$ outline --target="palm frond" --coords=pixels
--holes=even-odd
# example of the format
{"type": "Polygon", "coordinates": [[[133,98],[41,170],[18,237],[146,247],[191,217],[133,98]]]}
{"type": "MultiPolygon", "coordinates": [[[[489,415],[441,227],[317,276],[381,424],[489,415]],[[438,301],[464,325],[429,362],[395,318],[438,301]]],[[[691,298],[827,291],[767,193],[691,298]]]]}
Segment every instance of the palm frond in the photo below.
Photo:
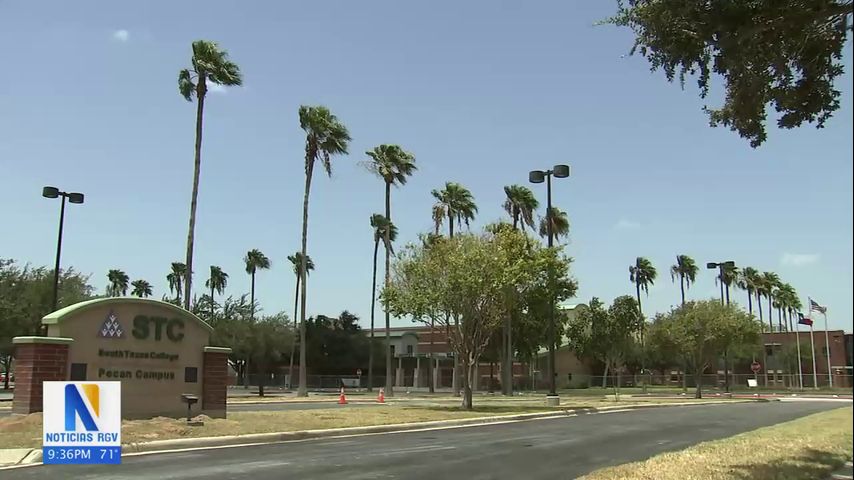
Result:
{"type": "Polygon", "coordinates": [[[184,69],[179,72],[178,79],[178,84],[179,92],[187,101],[191,101],[194,94],[196,86],[193,82],[189,70],[184,69]]]}

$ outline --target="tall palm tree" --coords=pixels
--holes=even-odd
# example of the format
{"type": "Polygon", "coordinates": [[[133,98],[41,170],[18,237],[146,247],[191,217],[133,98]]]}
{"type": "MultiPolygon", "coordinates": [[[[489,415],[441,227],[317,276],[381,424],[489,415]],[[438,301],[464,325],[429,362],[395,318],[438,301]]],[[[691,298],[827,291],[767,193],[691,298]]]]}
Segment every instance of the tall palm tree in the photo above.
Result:
{"type": "Polygon", "coordinates": [[[107,276],[109,283],[106,288],[106,292],[108,296],[113,297],[124,296],[127,294],[129,278],[127,274],[123,271],[118,269],[110,269],[107,276]]]}
{"type": "Polygon", "coordinates": [[[739,274],[737,281],[737,284],[740,289],[745,290],[748,294],[748,310],[751,315],[753,312],[753,298],[757,291],[758,286],[761,282],[760,277],[760,273],[754,267],[745,267],[739,274]]]}
{"type": "Polygon", "coordinates": [[[300,127],[306,132],[305,153],[305,186],[303,208],[301,250],[303,266],[299,271],[303,277],[301,282],[300,321],[300,368],[298,396],[307,397],[306,374],[306,356],[305,321],[307,294],[305,277],[307,270],[305,263],[307,256],[308,210],[311,183],[316,162],[319,160],[327,174],[331,177],[332,167],[331,159],[335,155],[347,154],[348,144],[351,138],[347,129],[329,109],[323,106],[300,106],[299,111],[300,127]]]}
{"type": "MultiPolygon", "coordinates": [[[[467,227],[475,216],[478,210],[471,192],[459,183],[451,182],[446,182],[444,189],[440,190],[435,189],[430,192],[437,201],[432,208],[432,214],[436,236],[438,234],[443,222],[447,217],[449,238],[453,240],[455,220],[460,227],[464,222],[467,227]]],[[[454,395],[459,395],[460,391],[458,382],[459,362],[458,356],[454,354],[452,378],[452,388],[454,395]]],[[[450,336],[449,332],[450,326],[446,322],[446,335],[450,336]]],[[[454,324],[457,328],[459,319],[455,316],[454,324]]]]}
{"type": "Polygon", "coordinates": [[[218,266],[211,265],[210,268],[210,278],[206,281],[205,286],[210,289],[211,307],[211,321],[213,321],[215,311],[214,292],[218,293],[221,295],[224,291],[227,285],[229,275],[218,266]]]}
{"type": "Polygon", "coordinates": [[[644,257],[636,257],[636,264],[629,266],[630,277],[630,281],[635,284],[639,310],[640,315],[643,319],[640,292],[643,291],[648,295],[649,286],[654,285],[654,282],[657,277],[657,272],[651,261],[644,257]]]}
{"type": "MultiPolygon", "coordinates": [[[[391,145],[383,144],[365,153],[371,158],[366,163],[368,169],[384,181],[385,189],[385,214],[389,227],[393,226],[391,218],[391,185],[404,185],[409,177],[417,170],[414,156],[397,145],[391,145]]],[[[392,396],[393,392],[390,328],[390,312],[386,309],[385,314],[386,336],[386,394],[392,396]]],[[[391,282],[390,271],[391,245],[391,228],[384,228],[385,260],[385,287],[389,287],[391,282]]]]}
{"type": "Polygon", "coordinates": [[[176,297],[176,302],[180,305],[183,291],[182,286],[184,281],[187,276],[187,268],[186,264],[179,262],[172,262],[171,267],[171,271],[167,276],[167,281],[169,285],[170,291],[175,293],[176,297]]]}
{"type": "Polygon", "coordinates": [[[772,316],[773,300],[776,290],[781,283],[779,276],[773,272],[763,272],[762,277],[762,292],[768,301],[768,318],[770,331],[773,331],[772,316]]]}
{"type": "Polygon", "coordinates": [[[729,292],[731,286],[737,283],[739,277],[738,268],[733,264],[724,264],[715,278],[716,284],[721,283],[724,288],[726,303],[730,304],[730,297],[729,292]]]}
{"type": "Polygon", "coordinates": [[[455,221],[460,226],[464,223],[468,227],[478,211],[474,199],[470,191],[459,183],[451,182],[447,182],[444,189],[440,190],[433,189],[431,193],[437,201],[433,207],[433,217],[436,235],[446,218],[448,221],[448,228],[449,238],[453,238],[454,234],[454,225],[455,221]]]}
{"type": "Polygon", "coordinates": [[[538,207],[539,203],[532,191],[527,187],[519,185],[504,186],[506,199],[503,205],[504,210],[511,216],[513,223],[513,228],[517,229],[520,225],[523,231],[526,226],[535,229],[534,213],[538,207]]]}
{"type": "Polygon", "coordinates": [[[258,270],[265,270],[271,268],[271,262],[267,256],[264,253],[257,249],[249,250],[244,257],[245,270],[247,274],[249,274],[251,279],[250,290],[250,318],[254,319],[255,309],[255,277],[258,270]]]}
{"type": "Polygon", "coordinates": [[[192,101],[194,95],[197,101],[195,144],[194,169],[187,242],[186,261],[187,268],[184,289],[184,308],[190,310],[190,304],[193,261],[194,235],[200,172],[204,106],[208,82],[215,84],[229,86],[242,85],[242,78],[239,67],[228,59],[227,51],[220,49],[215,42],[200,40],[192,42],[192,69],[182,69],[178,76],[178,86],[180,94],[188,101],[192,101]]]}
{"type": "MultiPolygon", "coordinates": [[[[290,255],[286,258],[292,263],[294,273],[296,277],[294,311],[294,334],[292,337],[292,343],[290,353],[288,388],[292,388],[292,384],[294,356],[297,338],[296,331],[296,322],[298,311],[298,305],[301,282],[301,268],[303,264],[301,252],[297,251],[294,255],[290,255]]],[[[306,258],[305,265],[307,270],[307,274],[314,270],[315,266],[310,256],[306,258]]]]}
{"type": "MultiPolygon", "coordinates": [[[[368,386],[368,390],[371,391],[373,384],[373,374],[375,318],[376,285],[377,269],[377,258],[380,241],[382,241],[385,247],[387,252],[393,252],[393,243],[396,239],[397,235],[397,228],[383,214],[373,214],[370,218],[370,224],[373,229],[374,246],[373,255],[373,264],[372,287],[370,340],[369,345],[368,386]]],[[[386,352],[386,357],[390,359],[390,346],[387,339],[386,352]]],[[[387,322],[386,329],[386,333],[388,338],[389,326],[387,322]]],[[[388,364],[387,367],[387,376],[388,374],[388,364]]]]}
{"type": "Polygon", "coordinates": [[[680,281],[681,297],[681,302],[683,306],[685,303],[686,289],[691,287],[689,286],[695,282],[696,276],[699,270],[693,258],[687,255],[677,255],[675,264],[671,266],[670,271],[673,282],[678,277],[680,281]]]}
{"type": "Polygon", "coordinates": [[[151,296],[153,292],[150,284],[145,280],[140,279],[134,281],[130,283],[133,288],[131,292],[131,296],[136,296],[142,298],[147,298],[151,296]]]}
{"type": "Polygon", "coordinates": [[[543,238],[547,238],[548,234],[548,226],[547,219],[551,217],[552,227],[552,233],[555,241],[567,236],[569,231],[569,220],[566,212],[558,208],[553,206],[550,213],[548,211],[546,216],[541,218],[539,228],[539,233],[543,238]]]}
{"type": "Polygon", "coordinates": [[[787,283],[783,283],[778,289],[778,303],[786,318],[786,324],[790,332],[794,331],[791,315],[793,309],[793,305],[798,302],[797,293],[793,286],[787,283]]]}

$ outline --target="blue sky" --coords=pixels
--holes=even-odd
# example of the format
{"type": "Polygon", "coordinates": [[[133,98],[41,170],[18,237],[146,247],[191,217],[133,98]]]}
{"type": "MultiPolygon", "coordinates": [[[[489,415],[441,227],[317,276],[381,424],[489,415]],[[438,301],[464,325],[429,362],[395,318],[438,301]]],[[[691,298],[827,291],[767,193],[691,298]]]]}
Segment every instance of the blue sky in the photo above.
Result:
{"type": "MultiPolygon", "coordinates": [[[[678,302],[679,289],[666,272],[677,254],[689,254],[701,262],[727,259],[778,273],[805,297],[811,295],[829,307],[831,327],[852,329],[852,109],[850,41],[846,49],[842,107],[824,129],[771,130],[767,144],[756,150],[730,131],[709,128],[693,81],[683,90],[650,70],[643,58],[626,56],[633,40],[629,31],[592,24],[614,12],[614,1],[459,2],[340,1],[312,2],[30,2],[0,2],[0,51],[6,73],[0,83],[0,210],[3,216],[0,255],[36,264],[53,264],[58,204],[40,197],[43,184],[86,193],[86,205],[68,207],[63,262],[93,275],[91,281],[103,292],[108,268],[118,268],[154,284],[157,299],[168,290],[165,278],[171,261],[183,261],[192,172],[195,108],[177,94],[176,75],[189,62],[191,41],[201,38],[218,41],[244,70],[245,87],[210,93],[206,113],[196,241],[196,286],[201,288],[209,264],[218,264],[231,275],[227,294],[249,291],[241,257],[255,247],[272,257],[273,269],[258,275],[258,297],[266,313],[292,309],[294,276],[285,257],[298,249],[303,185],[303,135],[296,115],[300,104],[327,104],[352,131],[351,156],[336,158],[332,179],[316,175],[311,196],[309,251],[318,267],[309,280],[308,313],[333,315],[347,308],[369,321],[372,240],[368,216],[383,209],[383,185],[360,165],[366,150],[380,143],[398,143],[416,155],[419,170],[406,186],[393,191],[393,216],[404,242],[431,228],[431,190],[453,180],[471,189],[481,210],[473,229],[502,217],[503,185],[526,182],[528,170],[571,163],[574,176],[554,184],[554,204],[569,212],[572,227],[567,252],[574,257],[580,302],[596,295],[607,300],[632,291],[627,269],[637,255],[649,256],[660,272],[644,310],[665,310],[678,302]]],[[[712,274],[703,271],[688,295],[705,299],[718,293],[712,274]]],[[[720,89],[713,89],[708,104],[720,102],[720,89]]],[[[544,199],[544,187],[532,187],[544,199]]]]}

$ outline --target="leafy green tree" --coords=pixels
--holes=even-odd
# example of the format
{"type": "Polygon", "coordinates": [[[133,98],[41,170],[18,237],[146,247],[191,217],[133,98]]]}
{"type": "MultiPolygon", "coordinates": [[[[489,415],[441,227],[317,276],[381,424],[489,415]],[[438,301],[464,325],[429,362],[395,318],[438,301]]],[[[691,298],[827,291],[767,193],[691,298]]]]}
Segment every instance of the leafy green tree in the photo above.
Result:
{"type": "MultiPolygon", "coordinates": [[[[296,279],[294,307],[294,330],[297,330],[296,320],[298,313],[298,305],[300,288],[302,275],[301,270],[303,264],[302,253],[298,251],[286,258],[291,262],[296,279]]],[[[294,335],[292,341],[288,374],[288,388],[292,388],[294,356],[298,335],[294,335]]],[[[306,277],[310,272],[314,270],[315,266],[310,256],[305,259],[306,277]]]]}
{"type": "Polygon", "coordinates": [[[233,350],[229,355],[229,362],[240,378],[244,379],[244,385],[247,385],[248,373],[248,364],[247,359],[251,357],[250,328],[254,321],[254,314],[252,306],[245,294],[237,298],[230,296],[223,301],[222,308],[217,311],[214,318],[208,320],[214,331],[211,342],[215,344],[229,347],[233,350]]]}
{"type": "Polygon", "coordinates": [[[124,271],[116,269],[109,270],[107,275],[109,283],[106,288],[106,295],[112,297],[124,296],[127,294],[129,279],[128,275],[124,271]]]}
{"type": "Polygon", "coordinates": [[[752,301],[755,294],[758,299],[758,289],[761,282],[760,273],[754,267],[746,267],[740,271],[737,281],[737,286],[748,293],[748,309],[749,313],[753,314],[753,303],[752,301]]]}
{"type": "MultiPolygon", "coordinates": [[[[383,180],[385,188],[385,216],[388,223],[392,225],[391,210],[391,185],[401,186],[405,184],[407,180],[417,169],[414,155],[404,150],[399,146],[383,144],[366,153],[371,159],[366,163],[368,169],[383,180]]],[[[393,396],[393,389],[390,329],[390,314],[386,310],[385,315],[386,339],[386,348],[388,352],[386,359],[386,381],[385,390],[387,395],[393,396]]],[[[385,247],[385,285],[388,286],[390,281],[391,238],[390,237],[391,229],[387,228],[384,232],[385,236],[384,243],[385,247]]]]}
{"type": "Polygon", "coordinates": [[[250,299],[251,311],[253,318],[256,306],[255,295],[255,279],[256,275],[259,270],[266,270],[271,268],[271,262],[267,256],[264,253],[257,249],[249,250],[244,257],[245,272],[250,275],[251,280],[250,293],[250,299]]]}
{"type": "MultiPolygon", "coordinates": [[[[389,221],[387,217],[381,214],[373,214],[370,218],[370,224],[373,229],[373,236],[374,244],[373,255],[372,278],[371,320],[370,335],[369,357],[368,366],[368,391],[372,391],[373,384],[374,350],[375,318],[376,290],[377,264],[377,258],[380,241],[384,244],[387,252],[393,252],[393,248],[392,243],[396,240],[397,234],[397,228],[389,221]]],[[[390,352],[390,345],[388,337],[389,329],[388,324],[386,327],[387,339],[385,348],[390,352]]],[[[430,385],[430,391],[433,392],[433,384],[431,380],[430,385]]],[[[432,373],[432,361],[430,367],[432,373]]],[[[387,353],[386,357],[391,358],[387,353]]],[[[433,378],[429,374],[428,378],[433,378]]]]}
{"type": "Polygon", "coordinates": [[[671,266],[670,271],[672,280],[675,281],[677,277],[679,278],[681,291],[681,303],[684,304],[686,300],[685,299],[686,289],[691,287],[689,286],[695,282],[696,276],[698,272],[698,268],[693,258],[687,255],[677,255],[675,264],[671,266]]]}
{"type": "Polygon", "coordinates": [[[550,213],[547,211],[546,217],[542,217],[539,226],[539,233],[541,237],[546,238],[548,237],[548,225],[547,220],[550,216],[552,224],[552,232],[554,240],[557,241],[568,236],[569,230],[569,220],[566,212],[558,208],[553,206],[550,213]]]}
{"type": "Polygon", "coordinates": [[[264,396],[267,376],[271,373],[271,368],[287,354],[287,345],[291,343],[290,336],[294,334],[288,327],[288,319],[286,314],[280,313],[272,316],[264,316],[258,320],[249,324],[248,332],[249,340],[249,357],[258,374],[259,396],[264,396]]]}
{"type": "Polygon", "coordinates": [[[170,273],[166,276],[170,291],[175,293],[175,300],[178,306],[183,306],[182,299],[183,284],[187,276],[187,268],[186,264],[178,262],[172,262],[170,273]]]}
{"type": "Polygon", "coordinates": [[[539,283],[548,281],[548,272],[567,273],[569,262],[557,254],[558,249],[537,249],[531,239],[522,233],[511,229],[499,229],[494,233],[460,235],[433,244],[429,247],[410,245],[399,255],[394,267],[393,283],[383,291],[382,299],[395,316],[411,315],[414,320],[444,326],[450,332],[449,341],[454,354],[462,361],[464,369],[462,408],[472,409],[472,383],[479,361],[492,337],[501,326],[503,321],[512,311],[513,305],[507,302],[509,290],[526,290],[539,283]]]}
{"type": "Polygon", "coordinates": [[[189,102],[195,96],[197,101],[194,168],[187,245],[187,250],[185,263],[187,267],[184,285],[184,308],[190,311],[190,295],[192,284],[194,237],[200,171],[204,105],[209,83],[227,86],[238,86],[242,84],[242,77],[239,67],[228,59],[228,54],[214,42],[203,40],[197,40],[192,43],[191,69],[182,69],[178,76],[178,88],[181,95],[189,102]]]}
{"type": "MultiPolygon", "coordinates": [[[[353,368],[362,368],[366,367],[370,354],[370,339],[365,335],[358,323],[360,318],[345,309],[337,318],[320,315],[307,319],[306,326],[308,346],[307,351],[308,363],[312,365],[312,371],[321,375],[353,375],[353,368]]],[[[378,345],[374,352],[375,357],[383,358],[383,348],[378,345]]]]}
{"type": "Polygon", "coordinates": [[[663,70],[669,82],[678,77],[683,87],[686,77],[696,75],[701,98],[708,95],[711,77],[716,74],[724,79],[725,99],[720,109],[705,107],[711,125],[727,127],[749,141],[752,147],[760,146],[767,138],[765,124],[769,106],[780,114],[776,124],[780,128],[796,128],[807,122],[821,128],[840,106],[840,91],[833,86],[844,71],[842,55],[851,26],[852,2],[848,0],[808,0],[792,2],[711,0],[704,2],[688,2],[677,0],[618,0],[618,14],[606,22],[632,29],[636,37],[632,53],[637,51],[648,60],[653,70],[663,70]]]}
{"type": "Polygon", "coordinates": [[[451,182],[447,182],[442,190],[433,189],[431,193],[436,200],[432,210],[435,232],[437,235],[446,218],[448,222],[448,234],[449,238],[454,238],[454,223],[461,227],[463,223],[468,227],[478,211],[474,198],[470,191],[459,183],[451,182]]]}
{"type": "Polygon", "coordinates": [[[348,145],[351,138],[347,129],[329,109],[323,106],[300,106],[299,111],[300,127],[306,132],[305,153],[305,189],[304,193],[301,246],[301,257],[303,265],[300,271],[301,276],[300,329],[300,374],[298,396],[307,397],[306,372],[305,326],[307,293],[306,282],[307,269],[305,263],[307,256],[308,215],[309,200],[311,183],[316,162],[320,161],[327,174],[331,176],[333,156],[347,154],[348,145]]]}
{"type": "Polygon", "coordinates": [[[153,294],[152,287],[148,281],[142,279],[138,279],[131,282],[132,290],[130,295],[135,296],[142,298],[148,298],[153,294]]]}
{"type": "Polygon", "coordinates": [[[210,295],[211,305],[210,307],[211,317],[213,317],[215,307],[214,294],[218,292],[221,296],[227,286],[228,278],[228,274],[225,272],[218,266],[210,265],[210,275],[208,280],[206,281],[205,286],[210,289],[210,295]]]}
{"type": "Polygon", "coordinates": [[[524,186],[516,185],[504,186],[506,199],[503,205],[504,210],[509,214],[512,219],[514,229],[520,227],[524,230],[526,226],[535,229],[534,214],[540,204],[531,190],[524,186]]]}
{"type": "Polygon", "coordinates": [[[759,342],[761,326],[752,316],[739,309],[734,305],[722,305],[716,299],[706,301],[691,301],[665,315],[657,317],[650,329],[650,337],[655,339],[654,343],[660,348],[676,352],[692,370],[696,385],[695,398],[702,398],[702,374],[718,356],[729,349],[734,349],[741,345],[755,344],[759,342]]]}
{"type": "MultiPolygon", "coordinates": [[[[4,388],[9,389],[8,383],[14,351],[12,338],[16,336],[29,336],[42,334],[42,318],[53,310],[52,301],[53,297],[54,271],[45,267],[19,266],[14,260],[0,258],[0,366],[5,374],[4,388]]],[[[94,289],[89,283],[89,277],[78,272],[72,268],[60,270],[59,280],[58,305],[63,307],[93,298],[94,289]]]]}

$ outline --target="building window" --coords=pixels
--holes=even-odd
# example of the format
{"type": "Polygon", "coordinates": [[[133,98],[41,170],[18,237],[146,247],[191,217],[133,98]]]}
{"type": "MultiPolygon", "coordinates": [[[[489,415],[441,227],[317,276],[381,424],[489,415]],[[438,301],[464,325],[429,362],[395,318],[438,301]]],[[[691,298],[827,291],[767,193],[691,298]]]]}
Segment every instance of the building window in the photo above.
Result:
{"type": "Polygon", "coordinates": [[[72,363],[70,370],[70,381],[83,381],[87,380],[87,364],[83,363],[72,363]]]}
{"type": "Polygon", "coordinates": [[[769,356],[773,356],[774,351],[773,346],[766,346],[766,356],[771,357],[769,356]]]}
{"type": "Polygon", "coordinates": [[[413,345],[407,345],[406,350],[408,355],[412,356],[414,352],[414,348],[413,345]]]}
{"type": "Polygon", "coordinates": [[[198,379],[198,371],[197,367],[185,367],[185,378],[184,383],[197,383],[198,379]]]}

